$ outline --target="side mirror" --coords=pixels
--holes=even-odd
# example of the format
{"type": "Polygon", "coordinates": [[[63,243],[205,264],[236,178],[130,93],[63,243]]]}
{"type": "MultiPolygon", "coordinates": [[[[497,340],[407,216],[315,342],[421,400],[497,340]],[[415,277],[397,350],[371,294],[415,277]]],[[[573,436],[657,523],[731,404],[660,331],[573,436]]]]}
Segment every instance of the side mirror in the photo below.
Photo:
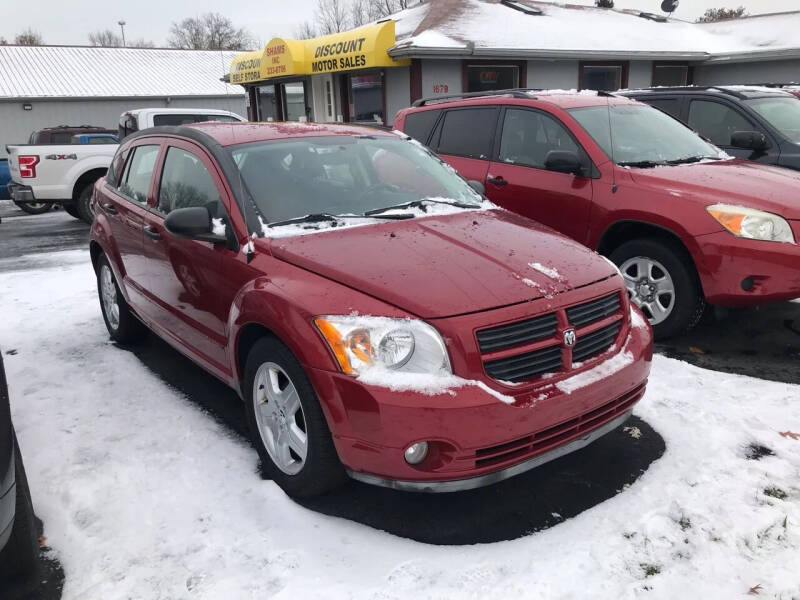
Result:
{"type": "Polygon", "coordinates": [[[468,180],[468,185],[474,190],[482,196],[485,196],[485,187],[480,181],[474,180],[468,180]]]}
{"type": "Polygon", "coordinates": [[[547,153],[545,160],[545,169],[552,171],[570,174],[579,175],[583,175],[583,166],[579,158],[575,152],[567,151],[554,150],[547,153]]]}
{"type": "Polygon", "coordinates": [[[769,143],[766,137],[763,133],[755,131],[737,131],[732,134],[731,139],[731,146],[738,148],[749,149],[755,151],[763,151],[769,147],[769,143]]]}
{"type": "Polygon", "coordinates": [[[171,233],[177,236],[218,244],[222,244],[227,243],[227,238],[223,235],[214,234],[212,231],[212,225],[211,216],[207,208],[203,207],[189,207],[172,210],[165,219],[164,224],[165,229],[171,233]]]}

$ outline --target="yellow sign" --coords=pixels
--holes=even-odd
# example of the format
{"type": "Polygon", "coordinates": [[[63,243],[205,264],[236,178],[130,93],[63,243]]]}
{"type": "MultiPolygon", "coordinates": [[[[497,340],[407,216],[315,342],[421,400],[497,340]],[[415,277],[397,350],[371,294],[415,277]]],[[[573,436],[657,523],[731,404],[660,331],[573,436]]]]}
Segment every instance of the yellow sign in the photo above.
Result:
{"type": "Polygon", "coordinates": [[[409,59],[393,60],[387,52],[395,43],[395,24],[393,20],[340,33],[306,40],[294,40],[283,38],[273,38],[262,51],[249,52],[235,56],[231,67],[230,81],[236,85],[294,75],[308,75],[380,67],[405,66],[410,64],[409,59]]]}

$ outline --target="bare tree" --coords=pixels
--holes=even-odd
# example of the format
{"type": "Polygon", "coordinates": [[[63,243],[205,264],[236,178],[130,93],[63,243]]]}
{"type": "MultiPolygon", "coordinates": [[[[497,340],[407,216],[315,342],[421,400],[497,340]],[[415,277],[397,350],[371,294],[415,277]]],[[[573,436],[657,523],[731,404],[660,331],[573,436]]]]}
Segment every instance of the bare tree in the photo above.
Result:
{"type": "Polygon", "coordinates": [[[138,39],[127,41],[126,44],[127,47],[136,48],[154,48],[156,44],[152,41],[142,38],[138,38],[138,39]]]}
{"type": "Polygon", "coordinates": [[[40,46],[44,44],[41,34],[29,27],[19,34],[15,36],[14,42],[16,45],[27,46],[40,46]]]}
{"type": "Polygon", "coordinates": [[[303,23],[295,28],[294,35],[296,39],[310,39],[316,37],[317,35],[315,28],[312,22],[304,21],[303,23]]]}
{"type": "Polygon", "coordinates": [[[104,30],[100,30],[93,32],[88,35],[89,42],[92,46],[105,47],[119,47],[123,46],[121,36],[110,29],[106,29],[104,30]]]}
{"type": "Polygon", "coordinates": [[[319,32],[324,35],[341,32],[349,28],[349,17],[347,7],[345,0],[318,0],[317,7],[315,13],[315,19],[319,32]]]}
{"type": "Polygon", "coordinates": [[[253,38],[245,28],[238,28],[234,26],[231,20],[218,13],[208,13],[196,18],[187,18],[179,22],[172,22],[168,43],[171,47],[187,49],[234,50],[243,50],[252,48],[254,44],[253,38]]]}
{"type": "Polygon", "coordinates": [[[9,44],[8,43],[7,41],[4,37],[0,37],[0,45],[4,46],[9,44]]]}
{"type": "Polygon", "coordinates": [[[747,16],[745,7],[739,6],[740,7],[730,9],[724,8],[712,8],[705,11],[704,15],[698,18],[696,22],[702,23],[715,22],[723,20],[733,19],[747,16]]]}

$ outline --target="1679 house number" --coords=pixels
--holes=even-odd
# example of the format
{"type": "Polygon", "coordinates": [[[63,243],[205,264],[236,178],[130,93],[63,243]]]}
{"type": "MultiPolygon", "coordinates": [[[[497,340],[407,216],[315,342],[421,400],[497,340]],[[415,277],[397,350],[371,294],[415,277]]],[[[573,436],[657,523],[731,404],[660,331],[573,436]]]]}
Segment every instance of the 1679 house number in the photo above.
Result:
{"type": "Polygon", "coordinates": [[[449,88],[448,84],[434,84],[433,87],[433,93],[436,94],[445,94],[449,92],[449,88]]]}

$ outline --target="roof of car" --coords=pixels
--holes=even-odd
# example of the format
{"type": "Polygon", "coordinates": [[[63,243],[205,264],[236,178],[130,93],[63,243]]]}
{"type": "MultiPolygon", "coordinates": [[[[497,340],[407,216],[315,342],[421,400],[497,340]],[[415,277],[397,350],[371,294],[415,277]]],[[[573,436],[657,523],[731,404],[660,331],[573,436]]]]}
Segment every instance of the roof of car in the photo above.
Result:
{"type": "Polygon", "coordinates": [[[344,124],[330,124],[287,122],[218,122],[211,121],[180,126],[177,131],[188,129],[198,130],[216,140],[220,145],[225,146],[254,142],[275,140],[289,138],[331,136],[338,135],[388,137],[395,136],[391,132],[372,127],[344,124]]]}
{"type": "Polygon", "coordinates": [[[660,94],[684,94],[688,95],[695,94],[709,94],[724,95],[740,99],[758,98],[771,96],[782,97],[794,95],[789,91],[776,87],[762,85],[723,85],[719,86],[690,86],[668,87],[658,87],[624,90],[620,91],[621,94],[634,96],[660,94]]]}
{"type": "Polygon", "coordinates": [[[497,93],[487,92],[483,95],[475,96],[464,96],[454,95],[442,98],[434,98],[424,99],[418,109],[482,105],[511,104],[519,105],[536,104],[544,102],[558,106],[564,109],[585,107],[612,104],[630,104],[636,102],[631,99],[593,90],[519,90],[521,91],[511,90],[497,93]]]}

